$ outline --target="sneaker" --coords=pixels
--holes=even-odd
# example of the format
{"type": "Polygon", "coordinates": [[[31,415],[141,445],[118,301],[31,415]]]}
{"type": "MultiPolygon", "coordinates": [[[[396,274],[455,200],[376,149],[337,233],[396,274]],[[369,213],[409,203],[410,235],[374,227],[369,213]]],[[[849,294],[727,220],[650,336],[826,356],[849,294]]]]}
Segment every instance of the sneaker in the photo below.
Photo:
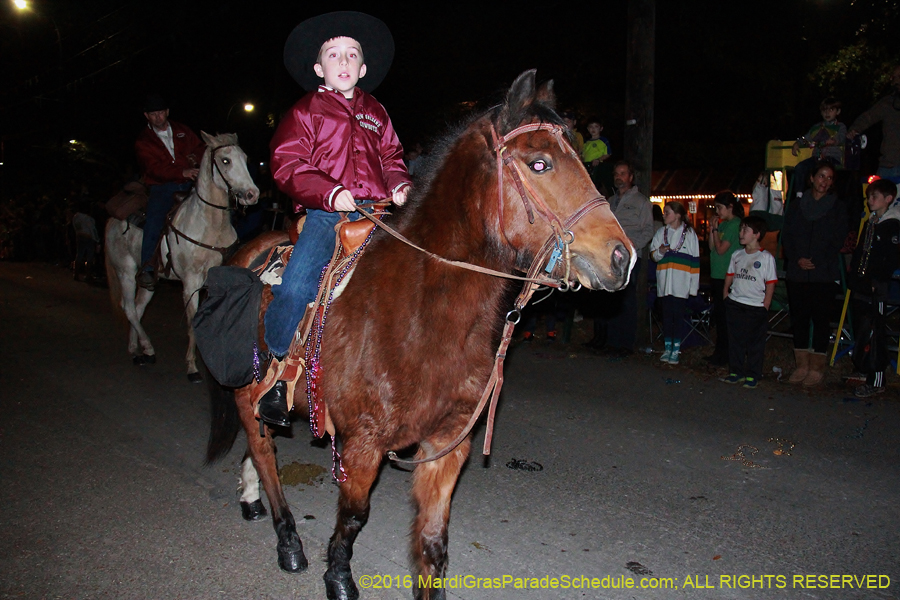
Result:
{"type": "Polygon", "coordinates": [[[873,386],[867,383],[857,387],[855,390],[854,395],[859,398],[867,398],[884,392],[886,388],[873,386]]]}
{"type": "Polygon", "coordinates": [[[755,378],[751,377],[746,377],[742,386],[742,387],[749,389],[754,389],[758,386],[758,382],[755,378]]]}
{"type": "Polygon", "coordinates": [[[745,378],[739,376],[735,373],[730,373],[728,376],[718,379],[722,382],[729,384],[739,384],[745,382],[745,378]]]}
{"type": "Polygon", "coordinates": [[[552,342],[556,341],[557,337],[557,331],[553,330],[554,331],[548,331],[547,333],[547,337],[548,341],[552,342]]]}
{"type": "Polygon", "coordinates": [[[533,340],[535,335],[531,332],[527,331],[523,333],[523,341],[529,342],[533,340]]]}
{"type": "Polygon", "coordinates": [[[671,365],[675,365],[679,364],[680,356],[680,351],[676,350],[673,350],[667,362],[671,365]]]}

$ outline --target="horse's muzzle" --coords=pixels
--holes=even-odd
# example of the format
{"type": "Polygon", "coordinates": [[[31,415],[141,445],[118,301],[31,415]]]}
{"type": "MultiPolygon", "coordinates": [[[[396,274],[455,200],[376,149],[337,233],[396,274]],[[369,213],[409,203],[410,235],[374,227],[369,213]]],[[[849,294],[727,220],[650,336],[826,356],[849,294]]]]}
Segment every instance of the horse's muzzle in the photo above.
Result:
{"type": "Polygon", "coordinates": [[[256,204],[259,196],[259,193],[257,189],[249,189],[247,190],[235,190],[234,193],[235,198],[240,205],[251,205],[256,204]]]}
{"type": "Polygon", "coordinates": [[[630,270],[631,256],[624,244],[618,243],[611,253],[611,271],[616,280],[624,283],[630,270]]]}
{"type": "Polygon", "coordinates": [[[616,243],[609,255],[609,264],[607,269],[605,265],[595,263],[579,254],[573,255],[573,266],[580,282],[588,289],[614,291],[622,288],[626,284],[631,265],[631,254],[624,244],[616,243]]]}

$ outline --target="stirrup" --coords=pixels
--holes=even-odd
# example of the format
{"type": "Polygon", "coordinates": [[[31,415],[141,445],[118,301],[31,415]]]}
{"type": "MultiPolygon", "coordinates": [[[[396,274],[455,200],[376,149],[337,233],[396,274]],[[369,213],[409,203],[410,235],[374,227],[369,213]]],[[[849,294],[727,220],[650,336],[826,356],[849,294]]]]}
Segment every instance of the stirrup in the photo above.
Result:
{"type": "Polygon", "coordinates": [[[293,398],[297,381],[305,371],[304,359],[291,353],[286,357],[279,359],[273,355],[265,377],[256,385],[251,393],[251,400],[256,418],[259,419],[258,405],[261,398],[273,388],[278,381],[285,381],[287,385],[286,399],[288,413],[293,409],[293,398]]]}

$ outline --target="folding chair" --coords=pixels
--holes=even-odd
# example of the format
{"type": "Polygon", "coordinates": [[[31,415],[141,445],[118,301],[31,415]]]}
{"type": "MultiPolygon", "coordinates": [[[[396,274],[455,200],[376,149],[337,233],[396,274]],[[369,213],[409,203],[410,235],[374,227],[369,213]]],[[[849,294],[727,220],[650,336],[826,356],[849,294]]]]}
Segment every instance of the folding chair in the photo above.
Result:
{"type": "Polygon", "coordinates": [[[713,343],[711,337],[713,304],[708,298],[708,290],[702,290],[698,295],[688,298],[684,320],[682,347],[698,345],[707,345],[713,343]]]}

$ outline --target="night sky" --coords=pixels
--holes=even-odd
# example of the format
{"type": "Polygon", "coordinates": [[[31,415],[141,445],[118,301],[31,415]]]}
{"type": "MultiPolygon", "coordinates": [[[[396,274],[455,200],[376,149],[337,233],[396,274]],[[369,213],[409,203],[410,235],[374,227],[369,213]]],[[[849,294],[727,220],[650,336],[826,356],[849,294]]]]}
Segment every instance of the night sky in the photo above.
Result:
{"type": "MultiPolygon", "coordinates": [[[[42,0],[27,15],[16,12],[9,0],[1,0],[0,19],[0,120],[7,184],[10,166],[37,160],[34,149],[65,145],[69,139],[82,140],[97,163],[123,170],[133,164],[133,139],[144,122],[139,106],[147,91],[159,90],[170,102],[172,119],[209,132],[237,131],[251,158],[265,161],[270,128],[265,124],[269,114],[276,118],[303,93],[282,67],[282,48],[289,31],[304,18],[334,9],[362,10],[383,19],[394,33],[397,50],[391,72],[374,94],[386,107],[404,143],[427,141],[464,115],[473,103],[485,107],[498,100],[505,87],[522,71],[537,67],[539,79],[554,79],[561,106],[603,118],[615,154],[621,155],[625,98],[626,2],[411,3],[349,2],[338,5],[307,2],[208,0],[144,2],[42,0]],[[234,103],[253,102],[258,109],[248,116],[234,103]]],[[[862,13],[847,0],[764,0],[752,3],[689,0],[657,3],[654,167],[761,166],[766,139],[795,139],[819,118],[818,103],[825,94],[808,79],[820,59],[854,40],[862,13]]],[[[881,91],[868,87],[846,90],[842,120],[849,124],[881,91]]]]}

